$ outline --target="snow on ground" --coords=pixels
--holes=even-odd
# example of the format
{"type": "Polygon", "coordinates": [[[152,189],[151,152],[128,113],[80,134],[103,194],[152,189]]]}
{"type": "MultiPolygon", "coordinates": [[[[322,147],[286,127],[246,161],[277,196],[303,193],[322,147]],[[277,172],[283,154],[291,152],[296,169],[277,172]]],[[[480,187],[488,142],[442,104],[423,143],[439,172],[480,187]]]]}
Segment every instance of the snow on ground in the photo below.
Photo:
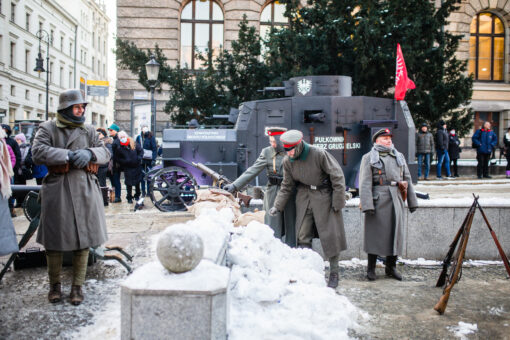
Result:
{"type": "Polygon", "coordinates": [[[469,339],[466,336],[466,335],[474,333],[478,330],[477,324],[473,324],[467,323],[460,321],[457,326],[452,326],[448,327],[449,330],[454,333],[455,336],[460,338],[461,340],[465,340],[469,339]]]}
{"type": "Polygon", "coordinates": [[[358,322],[368,319],[368,315],[353,305],[346,297],[336,294],[334,290],[326,287],[324,276],[324,263],[321,257],[311,250],[291,248],[274,238],[272,230],[266,225],[256,222],[250,222],[247,227],[242,227],[233,235],[228,252],[228,260],[232,265],[230,288],[230,312],[229,339],[348,339],[348,329],[358,327],[358,322]]]}

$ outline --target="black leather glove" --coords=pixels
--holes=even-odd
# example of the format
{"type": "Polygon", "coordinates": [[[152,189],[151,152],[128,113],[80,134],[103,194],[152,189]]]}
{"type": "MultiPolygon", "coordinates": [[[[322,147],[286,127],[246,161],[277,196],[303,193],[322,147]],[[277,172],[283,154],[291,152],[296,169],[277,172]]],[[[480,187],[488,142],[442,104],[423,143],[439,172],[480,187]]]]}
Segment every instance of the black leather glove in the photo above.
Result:
{"type": "Polygon", "coordinates": [[[228,184],[223,187],[223,189],[231,193],[234,193],[236,190],[237,189],[235,185],[232,183],[233,184],[228,184]]]}
{"type": "Polygon", "coordinates": [[[68,162],[71,163],[72,163],[72,161],[74,158],[74,151],[69,150],[68,153],[68,162]]]}
{"type": "Polygon", "coordinates": [[[365,213],[367,215],[371,215],[371,216],[375,214],[375,210],[373,209],[369,209],[371,210],[366,210],[365,213]]]}
{"type": "Polygon", "coordinates": [[[90,161],[92,157],[92,153],[90,150],[82,149],[81,150],[77,150],[73,152],[72,158],[70,155],[70,160],[73,165],[77,168],[84,168],[90,161]]]}
{"type": "Polygon", "coordinates": [[[269,211],[269,215],[272,216],[276,216],[278,212],[278,209],[276,207],[272,207],[269,211]]]}
{"type": "Polygon", "coordinates": [[[410,213],[414,213],[417,209],[416,207],[413,207],[409,208],[410,213]]]}

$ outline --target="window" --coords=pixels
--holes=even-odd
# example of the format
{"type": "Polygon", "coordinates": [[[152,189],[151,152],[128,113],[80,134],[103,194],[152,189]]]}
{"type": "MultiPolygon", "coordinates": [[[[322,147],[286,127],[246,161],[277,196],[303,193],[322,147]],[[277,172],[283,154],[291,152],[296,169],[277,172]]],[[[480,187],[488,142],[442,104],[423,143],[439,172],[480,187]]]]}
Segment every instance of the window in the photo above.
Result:
{"type": "Polygon", "coordinates": [[[59,79],[60,77],[59,82],[60,87],[64,88],[64,68],[65,67],[61,66],[59,72],[60,70],[59,79]]]}
{"type": "Polygon", "coordinates": [[[16,96],[16,91],[15,86],[11,85],[10,94],[12,96],[16,96]]]}
{"type": "Polygon", "coordinates": [[[28,100],[30,99],[30,91],[29,90],[25,90],[25,99],[28,100]]]}
{"type": "Polygon", "coordinates": [[[53,47],[54,39],[54,31],[52,28],[50,31],[50,43],[53,47]]]}
{"type": "Polygon", "coordinates": [[[53,75],[54,71],[53,73],[54,68],[53,67],[54,63],[52,62],[50,62],[49,73],[50,71],[50,78],[49,80],[52,84],[54,81],[54,77],[53,75]]]}
{"type": "Polygon", "coordinates": [[[101,74],[100,65],[100,61],[98,59],[97,64],[97,72],[100,76],[101,74]]]}
{"type": "Polygon", "coordinates": [[[15,52],[16,44],[13,42],[11,42],[10,45],[10,64],[9,62],[10,67],[14,68],[15,66],[14,59],[15,61],[15,52]]]}
{"type": "Polygon", "coordinates": [[[69,44],[69,56],[72,56],[72,52],[73,44],[71,41],[69,44]]]}
{"type": "Polygon", "coordinates": [[[73,74],[71,70],[69,73],[69,78],[68,87],[70,88],[74,88],[73,81],[73,74]]]}
{"type": "Polygon", "coordinates": [[[106,55],[106,42],[107,41],[103,40],[103,55],[106,55]]]}
{"type": "Polygon", "coordinates": [[[42,30],[43,28],[43,24],[40,20],[39,22],[39,30],[42,30]]]}
{"type": "Polygon", "coordinates": [[[64,40],[64,38],[62,35],[60,38],[60,49],[63,53],[64,40]]]}
{"type": "Polygon", "coordinates": [[[15,23],[15,19],[16,5],[15,3],[11,2],[11,14],[10,21],[14,23],[15,23]]]}
{"type": "Polygon", "coordinates": [[[96,58],[92,57],[92,62],[91,64],[92,72],[96,71],[95,70],[95,59],[96,58]]]}
{"type": "Polygon", "coordinates": [[[95,32],[92,32],[92,46],[94,49],[95,45],[95,32]]]}
{"type": "Polygon", "coordinates": [[[260,36],[265,39],[267,35],[271,30],[273,28],[281,28],[288,25],[288,18],[284,17],[285,9],[285,4],[283,4],[278,1],[271,1],[264,7],[261,13],[260,20],[260,36]]]}
{"type": "Polygon", "coordinates": [[[107,64],[103,63],[103,77],[107,78],[106,77],[106,65],[107,64]]]}
{"type": "Polygon", "coordinates": [[[30,31],[30,13],[27,12],[26,15],[26,23],[25,27],[27,31],[30,31]]]}
{"type": "Polygon", "coordinates": [[[24,71],[28,73],[30,69],[30,50],[25,50],[25,67],[24,71]]]}
{"type": "Polygon", "coordinates": [[[474,80],[489,81],[503,81],[504,63],[504,48],[505,44],[504,27],[502,21],[494,14],[488,12],[484,12],[476,15],[471,22],[470,31],[469,68],[469,72],[474,74],[474,80]]]}
{"type": "Polygon", "coordinates": [[[38,103],[40,103],[41,105],[42,101],[42,94],[39,93],[38,96],[38,103]]]}
{"type": "Polygon", "coordinates": [[[204,1],[199,1],[191,0],[183,9],[181,15],[181,44],[180,42],[181,52],[180,61],[182,65],[192,69],[198,69],[202,67],[197,57],[197,52],[204,53],[207,48],[212,49],[214,57],[218,55],[223,44],[223,14],[222,10],[218,4],[212,0],[204,1]]]}

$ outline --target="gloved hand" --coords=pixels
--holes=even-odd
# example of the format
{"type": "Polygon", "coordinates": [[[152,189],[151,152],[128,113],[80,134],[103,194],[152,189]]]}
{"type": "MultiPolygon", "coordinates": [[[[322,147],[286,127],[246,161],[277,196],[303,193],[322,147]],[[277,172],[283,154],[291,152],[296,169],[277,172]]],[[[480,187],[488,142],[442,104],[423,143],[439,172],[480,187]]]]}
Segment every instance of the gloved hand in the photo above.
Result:
{"type": "Polygon", "coordinates": [[[414,213],[417,209],[417,207],[413,207],[409,208],[410,213],[414,213]]]}
{"type": "Polygon", "coordinates": [[[269,211],[269,215],[272,216],[276,216],[278,212],[278,209],[276,207],[272,207],[269,211]]]}
{"type": "Polygon", "coordinates": [[[71,163],[72,163],[72,159],[74,159],[74,151],[70,150],[68,152],[68,162],[71,163]]]}
{"type": "Polygon", "coordinates": [[[365,213],[367,215],[373,216],[375,214],[375,210],[373,209],[369,209],[371,210],[366,210],[365,213]]]}
{"type": "Polygon", "coordinates": [[[235,185],[232,183],[233,184],[228,184],[223,187],[223,189],[231,193],[234,193],[236,190],[237,189],[235,185]]]}
{"type": "Polygon", "coordinates": [[[88,164],[92,157],[92,152],[89,150],[85,149],[75,150],[72,156],[71,155],[69,156],[70,160],[71,163],[77,168],[83,168],[88,164]]]}

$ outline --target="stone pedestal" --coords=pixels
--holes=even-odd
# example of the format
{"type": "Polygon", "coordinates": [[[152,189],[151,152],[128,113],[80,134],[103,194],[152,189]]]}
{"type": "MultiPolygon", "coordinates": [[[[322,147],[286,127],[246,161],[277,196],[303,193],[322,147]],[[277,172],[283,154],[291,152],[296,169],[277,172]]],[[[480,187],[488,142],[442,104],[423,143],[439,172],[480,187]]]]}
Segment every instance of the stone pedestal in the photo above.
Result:
{"type": "Polygon", "coordinates": [[[171,274],[157,262],[150,263],[138,269],[121,285],[121,340],[156,339],[226,339],[227,329],[227,291],[230,272],[228,268],[213,263],[207,260],[203,260],[193,271],[181,274],[171,274]]]}

